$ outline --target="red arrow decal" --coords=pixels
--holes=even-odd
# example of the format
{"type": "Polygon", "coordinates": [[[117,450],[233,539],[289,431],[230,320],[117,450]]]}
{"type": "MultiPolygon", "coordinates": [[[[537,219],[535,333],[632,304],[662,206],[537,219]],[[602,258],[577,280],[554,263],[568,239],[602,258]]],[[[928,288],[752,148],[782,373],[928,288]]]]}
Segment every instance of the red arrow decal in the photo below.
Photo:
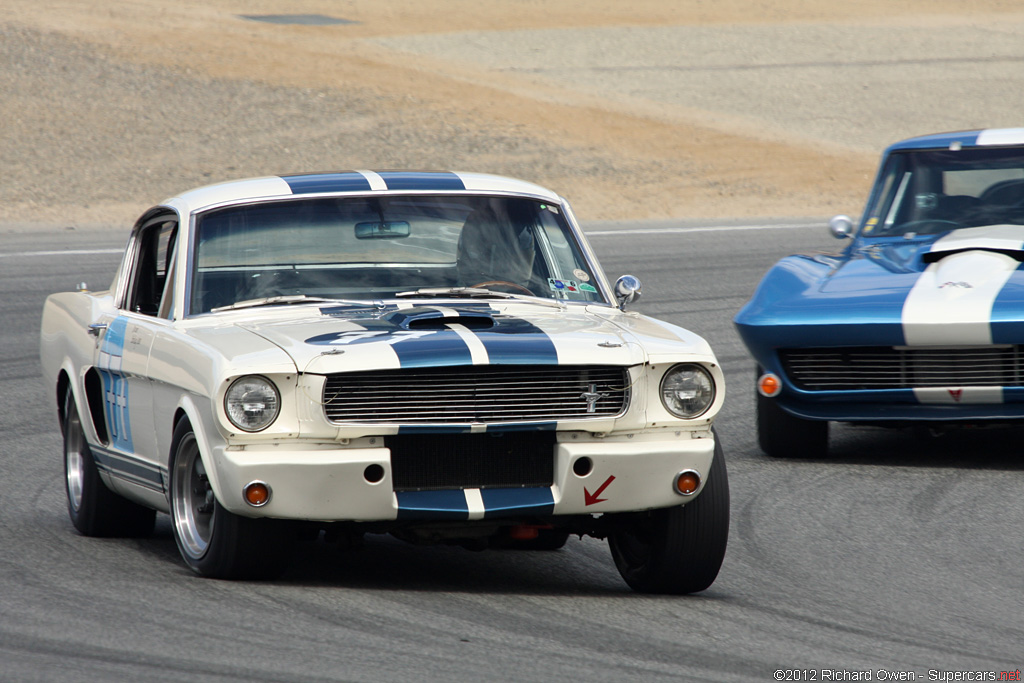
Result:
{"type": "Polygon", "coordinates": [[[955,402],[960,402],[962,394],[963,389],[949,389],[949,393],[955,402]]]}
{"type": "Polygon", "coordinates": [[[584,486],[585,500],[585,506],[589,506],[598,503],[603,502],[608,499],[599,498],[600,496],[605,489],[614,481],[615,477],[613,474],[592,494],[584,486]]]}

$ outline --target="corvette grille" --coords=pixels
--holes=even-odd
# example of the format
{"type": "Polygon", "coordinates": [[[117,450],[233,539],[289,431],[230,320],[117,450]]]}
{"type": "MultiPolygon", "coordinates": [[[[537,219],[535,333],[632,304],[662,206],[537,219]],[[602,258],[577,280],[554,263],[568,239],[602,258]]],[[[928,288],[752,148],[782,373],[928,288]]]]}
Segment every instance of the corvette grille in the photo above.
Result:
{"type": "Polygon", "coordinates": [[[816,391],[860,390],[963,386],[1024,386],[1024,354],[1021,346],[998,346],[954,348],[915,348],[865,347],[781,350],[780,355],[784,370],[796,387],[803,390],[816,391]]]}
{"type": "Polygon", "coordinates": [[[323,400],[326,417],[330,422],[349,424],[425,424],[550,422],[560,420],[582,420],[615,417],[624,413],[630,403],[629,376],[626,368],[611,366],[456,366],[329,374],[324,387],[323,400]]]}

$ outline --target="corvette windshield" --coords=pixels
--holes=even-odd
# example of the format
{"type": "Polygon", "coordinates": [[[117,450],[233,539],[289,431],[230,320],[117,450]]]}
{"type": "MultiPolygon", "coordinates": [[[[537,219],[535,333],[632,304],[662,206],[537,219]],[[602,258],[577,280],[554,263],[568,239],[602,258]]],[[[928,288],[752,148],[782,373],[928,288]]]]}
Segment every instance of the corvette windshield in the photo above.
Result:
{"type": "Polygon", "coordinates": [[[862,234],[869,237],[938,233],[961,228],[1005,224],[1024,224],[1024,148],[993,148],[955,150],[901,151],[889,155],[866,211],[862,234]]]}
{"type": "Polygon", "coordinates": [[[577,301],[604,301],[596,286],[597,278],[582,257],[559,206],[524,198],[450,195],[388,195],[376,197],[313,198],[228,207],[203,214],[197,219],[189,310],[194,314],[249,301],[304,295],[308,297],[379,300],[421,289],[449,288],[457,295],[457,288],[495,291],[496,298],[513,295],[577,301]]]}

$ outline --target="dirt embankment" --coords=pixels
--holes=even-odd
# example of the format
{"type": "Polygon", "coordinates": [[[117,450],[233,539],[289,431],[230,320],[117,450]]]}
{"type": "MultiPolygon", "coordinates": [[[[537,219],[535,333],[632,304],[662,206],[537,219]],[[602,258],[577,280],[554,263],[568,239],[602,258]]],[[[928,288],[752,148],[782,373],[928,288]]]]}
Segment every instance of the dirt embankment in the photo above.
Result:
{"type": "MultiPolygon", "coordinates": [[[[125,224],[148,206],[178,191],[216,180],[277,173],[356,168],[445,168],[509,174],[547,185],[571,199],[581,219],[774,216],[820,216],[859,209],[879,152],[808,134],[776,111],[773,125],[759,125],[757,93],[736,93],[701,108],[586,87],[514,69],[499,69],[447,52],[445,57],[401,50],[401,37],[445,34],[453,45],[486,31],[501,39],[542,30],[551,64],[560,64],[616,27],[788,27],[789,34],[804,27],[920,26],[924,23],[998,22],[1000,15],[1020,20],[1012,3],[999,1],[911,0],[900,2],[823,3],[817,0],[771,3],[748,0],[679,3],[576,0],[481,3],[477,0],[246,2],[244,15],[320,14],[354,22],[322,26],[268,23],[245,18],[237,3],[220,0],[169,3],[164,0],[83,0],[73,3],[42,0],[8,7],[0,21],[0,159],[6,174],[0,189],[0,224],[40,222],[125,224]]],[[[736,69],[762,56],[745,54],[745,44],[720,44],[736,69]]],[[[627,69],[640,52],[618,44],[608,70],[627,69]]],[[[763,92],[786,91],[786,73],[763,72],[763,92]]]]}

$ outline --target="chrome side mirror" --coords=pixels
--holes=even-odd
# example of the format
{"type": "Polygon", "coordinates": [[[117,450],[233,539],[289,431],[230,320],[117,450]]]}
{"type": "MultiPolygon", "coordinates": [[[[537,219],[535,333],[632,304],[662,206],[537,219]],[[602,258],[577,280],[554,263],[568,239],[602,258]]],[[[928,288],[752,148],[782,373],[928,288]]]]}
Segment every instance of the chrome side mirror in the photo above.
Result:
{"type": "Polygon", "coordinates": [[[847,239],[852,237],[854,230],[854,225],[852,219],[846,215],[837,215],[829,220],[829,229],[834,238],[841,239],[847,239]]]}
{"type": "Polygon", "coordinates": [[[626,305],[638,300],[642,294],[642,286],[640,281],[637,277],[630,275],[622,275],[616,282],[614,288],[614,294],[619,304],[620,309],[625,310],[626,305]]]}

